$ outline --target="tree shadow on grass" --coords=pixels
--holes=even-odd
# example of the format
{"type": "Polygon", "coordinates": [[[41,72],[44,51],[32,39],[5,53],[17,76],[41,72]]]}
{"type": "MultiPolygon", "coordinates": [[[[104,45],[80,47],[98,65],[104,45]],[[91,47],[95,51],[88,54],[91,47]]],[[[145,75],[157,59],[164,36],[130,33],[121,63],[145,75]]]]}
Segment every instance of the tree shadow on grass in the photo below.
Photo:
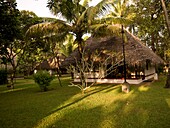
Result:
{"type": "Polygon", "coordinates": [[[72,87],[58,87],[51,91],[44,93],[38,93],[32,92],[35,88],[26,89],[23,91],[18,91],[14,96],[14,93],[7,93],[2,96],[0,94],[0,98],[3,103],[4,104],[0,104],[0,125],[2,128],[11,127],[40,127],[44,128],[48,127],[65,128],[69,127],[96,128],[158,128],[170,128],[170,90],[164,89],[164,84],[161,80],[150,84],[132,85],[130,93],[126,94],[122,93],[119,93],[121,87],[118,85],[115,86],[111,85],[100,85],[94,86],[88,90],[85,95],[81,95],[80,90],[76,88],[72,87]],[[13,101],[9,100],[13,97],[13,101]]]}
{"type": "Polygon", "coordinates": [[[96,87],[98,86],[94,87],[95,88],[87,92],[83,95],[83,94],[72,102],[65,105],[56,109],[51,112],[52,113],[59,111],[65,108],[75,104],[76,103],[77,103],[86,98],[94,94],[105,91],[110,90],[112,87],[112,90],[115,89],[114,87],[109,85],[110,86],[102,87],[96,87]]]}
{"type": "Polygon", "coordinates": [[[102,114],[101,106],[97,106],[93,108],[86,109],[85,105],[83,109],[83,107],[77,108],[71,108],[68,112],[67,110],[63,110],[63,112],[59,113],[55,113],[55,115],[51,115],[46,119],[42,120],[44,121],[42,122],[35,127],[44,128],[50,127],[57,128],[89,128],[100,127],[98,126],[103,118],[102,114]],[[97,117],[97,121],[96,119],[97,117]]]}
{"type": "Polygon", "coordinates": [[[84,99],[99,92],[101,92],[111,88],[114,86],[106,86],[93,88],[88,92],[84,95],[82,95],[79,89],[71,87],[65,86],[61,87],[56,85],[56,83],[52,83],[55,84],[51,88],[55,87],[55,89],[53,89],[44,93],[40,92],[38,86],[29,85],[19,86],[15,88],[19,90],[16,90],[12,92],[11,92],[0,94],[0,98],[3,104],[0,104],[0,109],[1,107],[0,114],[0,125],[2,128],[11,127],[15,126],[16,128],[23,127],[33,127],[39,120],[41,123],[41,120],[47,117],[52,116],[59,113],[69,107],[71,107],[75,104],[80,102],[84,99]]]}
{"type": "MultiPolygon", "coordinates": [[[[19,86],[15,88],[17,89],[12,91],[1,93],[0,94],[1,103],[0,106],[0,127],[2,128],[13,127],[17,128],[24,127],[33,127],[38,121],[47,116],[48,116],[50,111],[57,106],[59,106],[71,98],[79,93],[79,90],[74,88],[56,86],[55,89],[48,91],[44,93],[40,91],[39,87],[35,85],[24,85],[19,86]]],[[[50,89],[54,87],[54,85],[50,88],[50,89]]],[[[5,91],[5,89],[2,90],[5,91]]]]}
{"type": "Polygon", "coordinates": [[[110,115],[114,115],[115,111],[117,112],[117,118],[115,118],[116,122],[116,127],[119,128],[169,128],[170,126],[170,117],[169,119],[170,111],[170,91],[163,89],[163,87],[159,81],[150,84],[146,83],[142,85],[138,86],[132,86],[132,95],[127,98],[123,100],[119,100],[115,101],[112,105],[117,104],[119,104],[119,106],[116,110],[111,112],[110,115]]]}
{"type": "Polygon", "coordinates": [[[76,127],[83,128],[107,128],[105,127],[112,128],[170,128],[170,117],[169,119],[170,111],[170,91],[163,88],[162,84],[158,81],[150,84],[142,84],[138,86],[134,85],[131,86],[131,92],[128,94],[121,93],[114,95],[115,91],[119,91],[119,88],[114,89],[114,86],[108,86],[104,88],[103,87],[95,88],[97,90],[91,90],[90,93],[79,99],[78,99],[71,103],[61,107],[52,112],[51,114],[40,121],[37,125],[37,127],[46,127],[65,128],[69,127],[72,128],[76,127]],[[98,103],[92,103],[95,101],[91,100],[96,97],[97,98],[99,97],[98,103]],[[104,95],[111,96],[109,99],[103,98],[104,95]],[[84,101],[86,100],[86,102],[81,102],[84,101]]]}
{"type": "MultiPolygon", "coordinates": [[[[55,110],[54,108],[49,115],[45,117],[40,121],[39,122],[37,125],[37,127],[46,127],[50,125],[50,126],[54,126],[53,125],[55,122],[57,117],[61,115],[59,114],[64,112],[62,111],[67,111],[68,108],[71,108],[79,104],[81,104],[81,101],[91,96],[95,95],[95,94],[100,92],[101,93],[105,91],[110,90],[111,88],[115,88],[114,86],[110,86],[96,87],[98,86],[94,87],[93,86],[92,90],[91,90],[86,93],[87,94],[81,95],[72,101],[72,102],[64,104],[59,107],[58,106],[55,110]]],[[[87,108],[83,111],[85,111],[84,113],[88,115],[88,113],[89,113],[90,115],[90,111],[87,110],[89,109],[87,108]],[[88,111],[88,112],[87,114],[86,112],[88,111]]],[[[78,110],[76,109],[80,109],[81,111],[82,107],[81,105],[80,108],[78,107],[80,106],[77,106],[75,111],[76,111],[78,110]]],[[[86,117],[84,118],[88,118],[86,119],[87,121],[89,117],[84,116],[86,117]]],[[[88,126],[90,125],[92,126],[94,125],[90,123],[88,126]]],[[[101,113],[102,112],[99,112],[99,116],[101,113]]],[[[75,116],[78,116],[76,113],[75,116]]],[[[80,114],[79,114],[80,116],[82,115],[80,114]]],[[[77,122],[76,119],[75,122],[77,122]]],[[[70,110],[69,111],[71,114],[70,110]]],[[[75,112],[71,112],[74,113],[75,113],[75,112]]],[[[97,118],[99,117],[94,117],[97,118]]],[[[79,121],[78,124],[80,123],[79,121]]],[[[74,111],[74,109],[72,110],[74,111]]],[[[94,108],[93,110],[95,110],[94,108]]],[[[74,123],[73,121],[72,123],[74,123]]],[[[95,107],[96,109],[96,106],[95,107]]],[[[83,120],[83,117],[82,118],[83,120]]]]}

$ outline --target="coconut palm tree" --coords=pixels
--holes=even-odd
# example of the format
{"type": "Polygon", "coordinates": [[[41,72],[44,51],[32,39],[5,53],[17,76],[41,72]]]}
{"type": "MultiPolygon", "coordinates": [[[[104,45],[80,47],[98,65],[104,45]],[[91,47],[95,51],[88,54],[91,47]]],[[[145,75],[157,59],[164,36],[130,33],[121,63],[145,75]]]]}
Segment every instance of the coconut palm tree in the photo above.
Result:
{"type": "MultiPolygon", "coordinates": [[[[98,15],[96,14],[101,14],[101,12],[107,10],[106,1],[108,0],[103,0],[100,2],[95,6],[89,6],[89,2],[92,0],[86,0],[82,1],[78,0],[48,0],[48,6],[51,12],[59,18],[53,19],[53,21],[43,23],[32,26],[27,32],[27,37],[32,38],[36,36],[40,36],[39,37],[44,40],[47,40],[54,43],[58,42],[59,43],[64,43],[65,41],[68,37],[68,35],[72,34],[75,38],[74,43],[77,44],[80,56],[82,56],[83,47],[84,43],[83,37],[86,33],[90,33],[91,31],[91,26],[97,23],[96,19],[98,15]]],[[[86,83],[85,82],[83,78],[82,84],[86,83]]],[[[82,77],[84,77],[83,74],[82,72],[82,77]]],[[[79,63],[83,63],[83,60],[82,62],[79,63]]]]}
{"type": "MultiPolygon", "coordinates": [[[[43,23],[32,26],[27,32],[27,36],[31,37],[38,36],[44,39],[45,40],[50,40],[50,42],[56,43],[56,42],[60,43],[64,43],[65,41],[68,37],[68,35],[72,34],[75,38],[74,43],[78,45],[78,49],[80,56],[81,59],[83,55],[83,47],[84,43],[83,36],[87,33],[92,33],[93,36],[104,36],[109,34],[113,35],[114,34],[120,34],[120,24],[124,24],[131,20],[126,20],[122,15],[126,5],[126,0],[123,3],[118,1],[117,3],[113,3],[115,2],[111,0],[103,0],[100,2],[95,6],[89,6],[89,0],[79,1],[81,0],[48,0],[48,6],[51,12],[55,15],[59,17],[60,15],[60,19],[53,19],[53,21],[43,23]],[[110,7],[115,7],[115,11],[113,11],[118,14],[115,16],[114,14],[107,15],[107,17],[103,17],[103,14],[108,14],[109,12],[110,7]],[[116,11],[120,11],[118,13],[116,11]]],[[[83,83],[84,85],[85,81],[83,73],[83,69],[80,73],[82,78],[82,85],[83,83]]],[[[84,61],[80,59],[82,61],[78,62],[83,65],[84,61]]]]}
{"type": "Polygon", "coordinates": [[[93,27],[96,32],[96,35],[100,35],[99,33],[103,32],[104,33],[100,34],[104,36],[110,34],[112,35],[115,34],[120,35],[120,31],[122,24],[125,27],[127,27],[133,24],[133,18],[135,17],[135,13],[130,12],[130,4],[129,0],[108,0],[107,2],[107,6],[110,8],[106,11],[108,12],[100,19],[100,25],[95,24],[93,27]],[[101,31],[102,28],[105,31],[101,31]]]}
{"type": "Polygon", "coordinates": [[[133,13],[129,13],[129,0],[109,0],[107,3],[110,8],[110,11],[106,12],[109,13],[105,15],[102,19],[103,24],[98,25],[98,27],[95,26],[94,28],[97,34],[95,35],[104,35],[115,34],[119,36],[121,35],[122,37],[123,52],[124,62],[124,85],[122,85],[122,90],[126,90],[126,92],[129,92],[129,85],[126,81],[126,68],[125,55],[124,38],[124,27],[126,27],[133,23],[133,19],[135,16],[135,14],[133,13]],[[105,31],[101,31],[101,29],[103,30],[105,31]]]}
{"type": "Polygon", "coordinates": [[[78,44],[78,45],[80,52],[83,44],[83,38],[82,40],[83,35],[89,32],[90,32],[90,26],[95,23],[94,22],[96,15],[100,10],[102,7],[102,10],[104,6],[102,6],[105,2],[105,0],[104,0],[99,3],[94,7],[89,7],[88,2],[90,1],[88,0],[84,0],[84,2],[80,3],[80,0],[55,0],[48,0],[48,6],[51,12],[55,15],[63,19],[54,19],[53,21],[35,25],[30,28],[28,32],[27,30],[27,36],[32,37],[30,36],[38,35],[42,37],[43,38],[47,38],[54,41],[55,42],[62,42],[62,43],[67,39],[67,35],[71,34],[75,36],[75,38],[74,42],[78,44]]]}

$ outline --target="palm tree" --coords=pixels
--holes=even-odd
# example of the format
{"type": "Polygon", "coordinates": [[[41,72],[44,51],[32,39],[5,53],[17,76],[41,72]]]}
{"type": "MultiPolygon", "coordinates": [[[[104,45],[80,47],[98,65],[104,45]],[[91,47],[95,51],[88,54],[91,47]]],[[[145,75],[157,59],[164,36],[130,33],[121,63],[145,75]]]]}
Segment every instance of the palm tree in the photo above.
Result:
{"type": "MultiPolygon", "coordinates": [[[[107,10],[107,13],[102,17],[100,21],[100,25],[95,25],[94,28],[96,32],[102,32],[98,30],[102,29],[104,30],[102,34],[102,35],[106,36],[105,35],[104,33],[109,34],[115,34],[120,35],[120,30],[122,25],[124,25],[124,27],[128,27],[129,25],[133,23],[133,18],[135,17],[135,13],[129,12],[130,8],[129,4],[130,6],[129,0],[108,0],[107,3],[108,8],[109,6],[109,10],[107,10]],[[109,31],[108,32],[108,33],[105,32],[109,31]]],[[[98,33],[97,34],[98,36],[98,33]]]]}
{"type": "MultiPolygon", "coordinates": [[[[83,46],[84,44],[83,35],[91,32],[91,26],[95,24],[96,24],[97,13],[98,15],[102,10],[107,10],[107,6],[104,6],[107,0],[103,0],[100,2],[95,6],[89,6],[89,4],[90,0],[85,0],[80,2],[80,0],[48,0],[48,6],[51,12],[55,15],[59,17],[60,15],[60,19],[54,19],[49,22],[47,22],[35,25],[31,27],[30,28],[27,32],[27,37],[33,38],[35,35],[40,37],[45,40],[49,40],[54,43],[58,42],[59,43],[64,43],[68,36],[68,35],[72,34],[75,37],[74,44],[77,44],[80,56],[81,58],[82,56],[83,46]]],[[[82,84],[86,83],[85,82],[83,78],[82,84]]],[[[83,64],[83,61],[79,62],[83,64]]],[[[83,74],[82,72],[82,77],[84,77],[83,74]]]]}
{"type": "MultiPolygon", "coordinates": [[[[48,0],[48,6],[51,12],[55,15],[60,16],[60,19],[54,19],[49,22],[47,22],[40,24],[35,25],[30,28],[27,32],[27,36],[33,36],[37,35],[44,39],[48,39],[52,41],[53,42],[63,43],[67,39],[68,35],[72,34],[75,38],[74,43],[78,45],[78,49],[80,56],[81,59],[83,55],[83,48],[84,44],[83,35],[87,33],[92,33],[93,36],[104,36],[109,34],[113,35],[114,34],[119,34],[120,36],[120,28],[121,24],[125,25],[131,21],[127,14],[125,16],[127,0],[119,0],[115,2],[111,0],[103,0],[100,2],[95,6],[89,6],[89,4],[88,4],[90,0],[85,0],[81,3],[80,0],[62,0],[64,1],[58,0],[48,0]],[[103,17],[102,18],[103,14],[107,15],[111,6],[114,11],[105,17],[103,17]]],[[[83,69],[82,72],[80,72],[82,79],[81,83],[85,85],[85,81],[83,73],[83,69]]],[[[80,64],[84,65],[84,63],[80,58],[80,64]]]]}
{"type": "Polygon", "coordinates": [[[49,38],[50,36],[50,40],[54,40],[56,42],[62,42],[62,43],[67,39],[67,35],[71,34],[75,36],[75,38],[74,42],[78,44],[79,49],[80,51],[83,44],[83,38],[82,40],[83,35],[89,32],[90,32],[90,27],[94,22],[96,15],[99,11],[99,9],[103,7],[102,5],[104,4],[105,0],[104,0],[96,5],[95,7],[89,7],[88,2],[90,1],[88,0],[83,0],[85,1],[81,4],[80,5],[80,0],[66,0],[62,1],[54,0],[48,0],[48,6],[50,10],[54,15],[59,16],[63,19],[62,20],[58,19],[53,19],[53,21],[35,25],[31,27],[27,33],[27,36],[32,36],[36,34],[44,38],[49,38]]]}
{"type": "MultiPolygon", "coordinates": [[[[122,86],[122,90],[126,90],[124,91],[129,92],[129,85],[126,80],[126,68],[125,55],[124,38],[124,28],[133,23],[134,13],[128,13],[129,11],[129,1],[127,0],[111,0],[107,3],[110,5],[111,10],[106,16],[102,18],[102,21],[105,21],[105,26],[104,28],[110,32],[106,34],[108,35],[109,33],[112,34],[118,34],[119,37],[121,32],[122,40],[123,49],[124,65],[124,84],[122,86]]],[[[101,27],[103,28],[102,24],[101,27]]],[[[97,28],[100,29],[100,27],[97,28]]]]}
{"type": "Polygon", "coordinates": [[[60,44],[59,48],[59,52],[65,56],[66,57],[67,57],[77,48],[77,44],[74,44],[74,36],[73,35],[69,35],[68,37],[68,41],[67,39],[66,42],[64,44],[60,44]]]}

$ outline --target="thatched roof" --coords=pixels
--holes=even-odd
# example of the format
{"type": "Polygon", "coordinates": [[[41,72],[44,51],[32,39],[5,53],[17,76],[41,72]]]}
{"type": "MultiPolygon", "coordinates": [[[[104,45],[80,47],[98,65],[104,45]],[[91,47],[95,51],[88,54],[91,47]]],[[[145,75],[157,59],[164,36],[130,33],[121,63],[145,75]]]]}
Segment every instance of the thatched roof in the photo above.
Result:
{"type": "Polygon", "coordinates": [[[41,70],[39,69],[44,70],[51,70],[56,69],[60,66],[61,62],[66,58],[63,56],[59,56],[59,59],[58,57],[50,58],[44,61],[37,66],[36,69],[38,69],[41,70]]]}
{"type": "MultiPolygon", "coordinates": [[[[122,53],[123,49],[122,42],[122,38],[118,36],[114,36],[110,37],[98,38],[90,37],[90,38],[86,40],[85,45],[86,43],[85,49],[86,57],[91,57],[93,56],[95,51],[101,55],[97,57],[99,58],[98,60],[106,59],[106,57],[110,56],[114,56],[112,57],[112,61],[121,61],[123,58],[122,53]]],[[[164,63],[164,61],[149,48],[144,45],[139,39],[130,33],[129,32],[125,32],[125,49],[126,59],[126,63],[130,65],[141,64],[146,64],[146,60],[150,60],[152,64],[157,64],[164,63]]],[[[67,66],[71,64],[75,65],[75,58],[77,61],[80,60],[80,56],[77,49],[66,59],[65,60],[62,64],[63,66],[67,66]]]]}
{"type": "Polygon", "coordinates": [[[40,69],[44,70],[44,69],[48,70],[55,69],[58,67],[57,60],[57,58],[51,58],[49,59],[44,61],[36,67],[36,69],[40,69]]]}

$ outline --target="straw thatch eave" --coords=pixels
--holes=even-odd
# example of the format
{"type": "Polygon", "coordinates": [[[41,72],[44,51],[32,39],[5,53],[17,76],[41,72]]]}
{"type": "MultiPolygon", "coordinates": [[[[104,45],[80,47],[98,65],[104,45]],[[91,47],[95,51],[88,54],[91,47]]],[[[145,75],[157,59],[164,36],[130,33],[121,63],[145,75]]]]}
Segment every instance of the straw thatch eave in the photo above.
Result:
{"type": "MultiPolygon", "coordinates": [[[[98,56],[98,60],[106,59],[109,56],[113,56],[110,62],[113,61],[120,61],[123,59],[122,52],[122,38],[117,36],[111,36],[113,37],[108,36],[108,37],[99,38],[91,37],[90,38],[86,40],[85,45],[86,45],[84,51],[86,58],[93,57],[94,57],[94,54],[96,51],[101,54],[98,56]]],[[[160,64],[165,62],[149,48],[144,45],[139,39],[130,33],[126,31],[125,34],[125,39],[124,37],[125,45],[126,63],[129,65],[145,65],[147,60],[151,60],[149,61],[153,64],[160,64]]],[[[77,60],[78,61],[80,60],[80,56],[77,49],[66,59],[65,60],[62,64],[63,67],[71,65],[69,64],[75,65],[77,60]]]]}
{"type": "Polygon", "coordinates": [[[57,59],[55,58],[51,58],[49,59],[44,61],[37,66],[36,69],[41,70],[52,70],[58,68],[58,66],[57,59]]]}
{"type": "Polygon", "coordinates": [[[51,58],[50,58],[46,60],[45,60],[36,67],[36,69],[41,70],[55,70],[59,68],[61,63],[65,58],[65,56],[61,55],[62,56],[58,56],[51,58]]]}

